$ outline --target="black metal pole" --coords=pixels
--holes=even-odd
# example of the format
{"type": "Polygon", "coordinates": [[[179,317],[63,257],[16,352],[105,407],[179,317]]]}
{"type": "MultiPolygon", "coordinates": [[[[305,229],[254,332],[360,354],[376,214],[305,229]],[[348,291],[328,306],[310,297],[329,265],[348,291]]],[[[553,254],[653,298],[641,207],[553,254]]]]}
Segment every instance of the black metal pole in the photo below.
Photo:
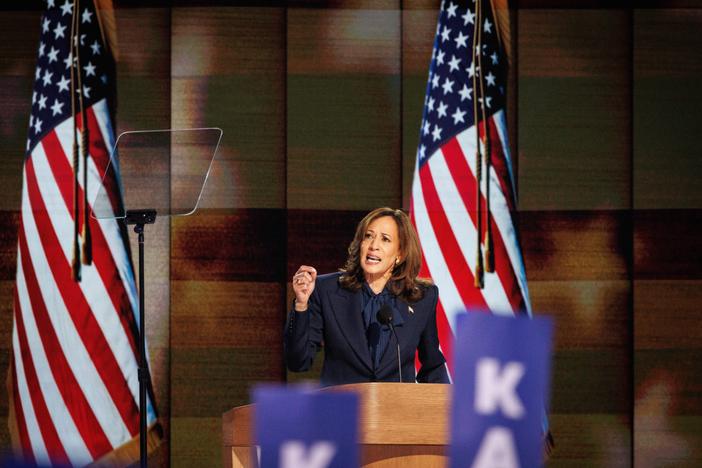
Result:
{"type": "Polygon", "coordinates": [[[147,400],[146,395],[148,374],[148,370],[146,360],[146,349],[144,283],[144,224],[137,223],[133,229],[138,235],[139,261],[139,324],[140,354],[138,375],[139,385],[139,404],[140,426],[140,467],[147,468],[147,406],[147,400]]]}
{"type": "Polygon", "coordinates": [[[140,352],[138,373],[139,387],[140,444],[140,464],[141,468],[147,468],[147,386],[149,382],[149,372],[146,353],[145,311],[144,270],[144,224],[155,224],[157,211],[148,209],[146,210],[126,210],[125,221],[127,225],[134,225],[134,232],[138,234],[139,264],[139,346],[140,352]]]}

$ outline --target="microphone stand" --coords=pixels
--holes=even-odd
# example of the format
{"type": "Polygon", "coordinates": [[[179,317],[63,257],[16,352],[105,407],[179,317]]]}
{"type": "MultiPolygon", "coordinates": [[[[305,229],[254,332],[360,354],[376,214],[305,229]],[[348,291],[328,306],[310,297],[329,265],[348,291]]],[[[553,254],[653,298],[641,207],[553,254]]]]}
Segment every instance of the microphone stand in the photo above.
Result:
{"type": "Polygon", "coordinates": [[[138,234],[139,256],[139,336],[140,354],[138,374],[139,388],[140,443],[140,468],[147,468],[147,440],[146,436],[147,424],[147,384],[149,380],[149,371],[146,356],[146,346],[144,284],[144,224],[154,224],[156,217],[156,210],[127,210],[125,221],[127,225],[134,225],[134,232],[138,234]]]}
{"type": "Polygon", "coordinates": [[[398,364],[399,382],[401,383],[403,382],[402,378],[401,357],[400,352],[401,352],[398,338],[395,329],[394,325],[392,322],[392,316],[389,321],[388,324],[395,338],[396,342],[397,356],[398,360],[398,364]]]}

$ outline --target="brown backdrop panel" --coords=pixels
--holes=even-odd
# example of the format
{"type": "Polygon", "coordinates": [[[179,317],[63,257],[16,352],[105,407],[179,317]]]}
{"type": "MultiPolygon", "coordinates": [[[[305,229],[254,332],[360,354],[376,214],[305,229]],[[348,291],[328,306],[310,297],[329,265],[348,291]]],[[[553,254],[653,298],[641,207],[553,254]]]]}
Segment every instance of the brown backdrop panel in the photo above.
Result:
{"type": "Polygon", "coordinates": [[[174,466],[218,466],[221,462],[221,414],[235,406],[249,403],[249,393],[251,386],[258,382],[280,379],[282,374],[281,361],[281,326],[278,318],[282,307],[281,301],[282,295],[280,283],[205,281],[190,280],[172,282],[173,305],[172,310],[172,413],[172,445],[174,466]]]}
{"type": "Polygon", "coordinates": [[[699,466],[702,462],[702,375],[699,371],[702,354],[702,322],[698,311],[701,298],[702,254],[699,241],[699,231],[702,224],[702,190],[698,187],[702,169],[699,136],[702,131],[702,93],[699,88],[702,71],[700,28],[702,24],[702,9],[637,10],[634,15],[634,204],[636,208],[634,244],[635,274],[634,290],[635,408],[635,457],[658,465],[699,466]]]}
{"type": "Polygon", "coordinates": [[[410,205],[412,181],[416,162],[416,156],[423,113],[424,100],[438,16],[437,8],[421,9],[421,5],[416,5],[416,9],[406,9],[402,11],[402,101],[401,105],[402,113],[402,207],[408,210],[410,205]]]}
{"type": "Polygon", "coordinates": [[[177,8],[173,10],[173,127],[220,126],[224,135],[197,212],[191,217],[174,220],[171,253],[171,333],[173,424],[172,438],[173,466],[219,466],[221,462],[221,414],[235,406],[249,403],[249,387],[259,381],[280,380],[282,376],[280,312],[284,295],[281,282],[285,268],[285,218],[283,210],[285,197],[285,85],[284,9],[243,7],[229,8],[177,8]]]}
{"type": "Polygon", "coordinates": [[[117,119],[115,127],[116,134],[129,130],[161,129],[170,127],[171,93],[170,94],[171,49],[170,9],[164,8],[121,8],[115,10],[119,56],[117,64],[117,119]]]}
{"type": "Polygon", "coordinates": [[[635,221],[634,251],[635,257],[634,305],[635,357],[635,452],[637,458],[654,460],[658,463],[671,463],[683,466],[698,466],[702,461],[702,398],[702,375],[699,371],[699,363],[702,356],[702,321],[699,311],[699,304],[702,299],[702,254],[698,238],[701,218],[699,210],[669,210],[637,210],[635,221]]]}
{"type": "Polygon", "coordinates": [[[702,287],[702,279],[674,279],[668,280],[660,279],[658,280],[636,280],[634,284],[634,302],[636,333],[636,349],[654,350],[659,349],[664,350],[672,347],[683,350],[700,348],[702,338],[702,316],[699,312],[700,294],[702,287]]]}
{"type": "MultiPolygon", "coordinates": [[[[12,344],[13,310],[13,295],[14,291],[17,248],[17,231],[19,219],[18,211],[8,211],[2,210],[0,214],[0,341],[0,368],[1,376],[5,377],[9,366],[12,344]]],[[[0,418],[6,421],[8,414],[8,396],[6,386],[2,386],[0,392],[0,418]]],[[[1,424],[0,429],[0,448],[10,447],[10,437],[7,424],[1,424]]],[[[16,177],[21,178],[21,173],[16,177]]]]}
{"type": "Polygon", "coordinates": [[[401,170],[399,101],[400,97],[400,10],[380,10],[346,9],[342,7],[324,9],[292,8],[288,10],[288,64],[287,87],[288,98],[287,153],[287,207],[293,209],[367,209],[382,205],[400,206],[401,202],[401,182],[398,176],[401,170]]]}
{"type": "Polygon", "coordinates": [[[542,212],[520,212],[519,225],[533,311],[537,313],[546,313],[556,317],[556,350],[588,348],[619,348],[621,353],[625,353],[629,346],[630,294],[629,268],[631,225],[627,211],[546,211],[542,212]]]}
{"type": "MultiPolygon", "coordinates": [[[[697,467],[702,461],[702,398],[702,381],[699,370],[702,354],[699,345],[692,349],[675,347],[667,349],[637,349],[635,353],[634,380],[635,389],[634,448],[636,460],[648,460],[655,466],[674,466],[697,467]]],[[[672,315],[671,320],[678,319],[672,315]]]]}
{"type": "Polygon", "coordinates": [[[630,256],[631,222],[627,211],[521,211],[519,215],[519,226],[528,280],[624,280],[630,277],[630,256]]]}
{"type": "Polygon", "coordinates": [[[22,172],[30,113],[32,104],[32,88],[37,55],[41,13],[37,11],[20,11],[16,12],[4,12],[0,17],[0,31],[12,31],[3,35],[3,41],[0,41],[0,55],[3,59],[0,68],[0,100],[3,104],[0,109],[0,173],[0,185],[4,189],[0,209],[5,210],[18,210],[21,203],[22,172]]]}
{"type": "Polygon", "coordinates": [[[171,309],[171,342],[179,348],[242,347],[279,346],[281,330],[278,320],[273,320],[272,316],[279,313],[282,292],[280,282],[206,281],[189,280],[187,281],[172,281],[171,292],[174,299],[171,309]]]}
{"type": "Polygon", "coordinates": [[[280,210],[241,210],[203,210],[190,217],[174,218],[173,223],[171,255],[171,280],[244,281],[274,282],[282,280],[285,266],[280,260],[285,257],[285,230],[284,213],[280,210]]]}
{"type": "Polygon", "coordinates": [[[551,413],[557,449],[550,463],[554,467],[584,459],[593,464],[609,465],[614,459],[626,466],[630,456],[631,338],[631,212],[631,117],[630,113],[631,73],[631,19],[629,11],[588,9],[554,10],[534,8],[517,12],[518,148],[519,227],[534,312],[554,315],[556,327],[551,413]]]}
{"type": "Polygon", "coordinates": [[[627,419],[615,414],[602,413],[574,414],[552,413],[550,417],[551,428],[556,438],[556,451],[547,466],[560,467],[578,467],[585,466],[608,467],[623,467],[630,466],[630,443],[631,425],[627,419]]]}
{"type": "Polygon", "coordinates": [[[701,171],[699,137],[702,130],[702,93],[699,88],[702,71],[700,28],[702,24],[702,9],[638,9],[634,14],[634,205],[636,209],[634,247],[635,271],[634,294],[635,368],[635,453],[637,458],[682,466],[699,466],[702,462],[702,375],[699,371],[702,357],[702,323],[699,312],[701,298],[702,256],[698,235],[702,220],[702,191],[699,187],[701,171]]]}
{"type": "Polygon", "coordinates": [[[702,94],[699,90],[699,84],[702,77],[702,60],[699,51],[702,46],[702,38],[699,33],[702,23],[702,9],[637,10],[634,15],[634,123],[635,161],[633,173],[634,177],[634,203],[636,208],[702,208],[702,192],[699,188],[699,177],[702,172],[702,154],[697,137],[702,133],[702,120],[699,115],[702,104],[702,94]]]}
{"type": "Polygon", "coordinates": [[[702,279],[702,248],[699,241],[699,228],[702,224],[702,210],[681,209],[677,210],[639,210],[635,214],[635,228],[633,241],[635,278],[640,279],[702,279]]]}
{"type": "Polygon", "coordinates": [[[288,210],[288,231],[287,235],[288,255],[286,281],[289,281],[293,274],[301,264],[311,265],[315,267],[319,274],[327,273],[336,271],[344,265],[347,257],[347,249],[353,238],[357,224],[365,215],[366,211],[308,210],[288,210]]]}
{"type": "Polygon", "coordinates": [[[282,326],[280,318],[285,293],[282,284],[285,268],[285,216],[282,210],[252,209],[203,209],[194,215],[173,220],[171,255],[171,297],[172,445],[174,466],[218,466],[221,462],[221,414],[232,407],[248,403],[250,386],[257,382],[282,379],[282,326]]]}
{"type": "Polygon", "coordinates": [[[584,456],[588,461],[616,459],[629,456],[630,366],[629,338],[631,291],[629,268],[631,225],[627,211],[537,211],[519,212],[519,225],[533,311],[536,315],[547,314],[554,317],[556,326],[551,394],[551,420],[557,448],[551,462],[556,467],[584,456]]]}
{"type": "Polygon", "coordinates": [[[532,305],[537,314],[547,314],[555,318],[556,325],[554,346],[556,350],[604,348],[618,348],[622,354],[627,352],[626,343],[629,335],[630,325],[628,310],[631,302],[631,283],[627,280],[555,280],[529,280],[529,289],[532,305]]]}
{"type": "Polygon", "coordinates": [[[519,12],[518,34],[519,184],[519,209],[598,209],[611,208],[626,209],[630,207],[630,127],[631,123],[630,108],[630,12],[615,10],[524,10],[519,12]]]}
{"type": "Polygon", "coordinates": [[[177,8],[173,10],[173,128],[212,126],[220,127],[224,134],[216,159],[201,202],[203,208],[283,208],[285,200],[285,9],[272,7],[266,8],[238,7],[224,8],[213,7],[209,8],[177,8]]]}

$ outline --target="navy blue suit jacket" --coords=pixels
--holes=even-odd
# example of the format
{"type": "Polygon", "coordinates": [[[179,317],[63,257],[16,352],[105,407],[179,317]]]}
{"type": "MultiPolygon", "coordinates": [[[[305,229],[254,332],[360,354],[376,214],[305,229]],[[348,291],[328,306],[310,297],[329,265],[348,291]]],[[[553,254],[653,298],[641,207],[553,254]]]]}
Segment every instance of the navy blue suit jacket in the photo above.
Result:
{"type": "MultiPolygon", "coordinates": [[[[284,346],[286,365],[293,372],[307,371],[311,367],[316,354],[323,342],[325,358],[321,376],[322,385],[332,385],[378,381],[399,381],[397,355],[395,338],[391,337],[390,342],[383,353],[378,367],[374,368],[369,350],[361,311],[362,291],[355,292],[342,288],[338,282],[340,272],[317,276],[314,290],[309,299],[307,312],[297,312],[293,310],[289,313],[286,325],[284,346]]],[[[398,298],[393,320],[401,350],[402,382],[415,382],[449,383],[444,357],[440,351],[436,323],[436,306],[438,298],[438,287],[429,285],[422,300],[409,304],[398,298]],[[420,371],[415,375],[415,351],[418,351],[421,367],[420,371]]]]}

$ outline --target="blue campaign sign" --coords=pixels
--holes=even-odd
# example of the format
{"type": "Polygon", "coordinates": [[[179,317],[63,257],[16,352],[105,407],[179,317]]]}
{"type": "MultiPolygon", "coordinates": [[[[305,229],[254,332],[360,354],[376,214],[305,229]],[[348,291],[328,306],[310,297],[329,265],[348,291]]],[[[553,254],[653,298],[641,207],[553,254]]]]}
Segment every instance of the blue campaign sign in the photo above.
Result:
{"type": "Polygon", "coordinates": [[[553,329],[552,319],[546,317],[526,318],[503,317],[482,313],[469,313],[458,316],[456,342],[454,346],[454,380],[451,419],[451,445],[450,449],[451,467],[496,468],[536,467],[542,465],[543,441],[542,423],[549,395],[551,346],[553,329]]]}
{"type": "Polygon", "coordinates": [[[336,392],[318,392],[306,387],[259,386],[253,390],[253,400],[256,405],[255,414],[255,439],[260,448],[260,467],[267,468],[357,468],[359,464],[358,433],[358,396],[352,393],[336,392]]]}

